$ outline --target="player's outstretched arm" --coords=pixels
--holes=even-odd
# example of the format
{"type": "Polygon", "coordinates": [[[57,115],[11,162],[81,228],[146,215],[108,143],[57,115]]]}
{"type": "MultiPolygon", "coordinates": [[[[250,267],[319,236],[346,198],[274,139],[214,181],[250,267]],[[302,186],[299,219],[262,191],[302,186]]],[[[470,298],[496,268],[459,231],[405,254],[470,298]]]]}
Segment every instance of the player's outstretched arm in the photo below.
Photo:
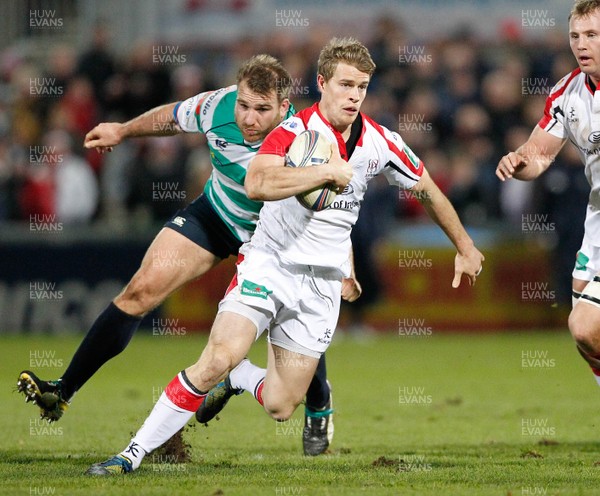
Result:
{"type": "Polygon", "coordinates": [[[171,136],[182,132],[178,125],[177,125],[173,116],[173,111],[176,103],[172,103],[154,108],[127,122],[123,123],[101,123],[88,132],[84,140],[84,147],[88,149],[95,148],[101,153],[112,151],[112,148],[120,143],[125,139],[133,137],[154,136],[171,136]]]}
{"type": "Polygon", "coordinates": [[[421,178],[412,190],[426,210],[428,214],[442,229],[457,249],[457,254],[455,258],[455,272],[452,287],[457,288],[460,284],[463,274],[467,276],[469,283],[473,285],[482,268],[484,257],[476,247],[464,228],[455,210],[450,202],[437,186],[431,178],[427,170],[424,170],[421,178]]]}
{"type": "Polygon", "coordinates": [[[504,182],[507,179],[514,178],[526,181],[535,179],[545,171],[552,163],[566,141],[566,139],[561,139],[554,136],[547,132],[537,125],[532,132],[528,140],[515,151],[509,153],[501,158],[497,167],[496,172],[497,177],[504,182]]]}
{"type": "Polygon", "coordinates": [[[328,163],[316,166],[297,168],[285,167],[285,157],[273,154],[259,154],[254,157],[248,167],[244,185],[249,198],[253,200],[263,201],[278,200],[290,197],[329,183],[334,185],[339,190],[343,190],[350,181],[353,173],[352,168],[347,162],[342,159],[336,146],[332,145],[332,155],[328,163]]]}

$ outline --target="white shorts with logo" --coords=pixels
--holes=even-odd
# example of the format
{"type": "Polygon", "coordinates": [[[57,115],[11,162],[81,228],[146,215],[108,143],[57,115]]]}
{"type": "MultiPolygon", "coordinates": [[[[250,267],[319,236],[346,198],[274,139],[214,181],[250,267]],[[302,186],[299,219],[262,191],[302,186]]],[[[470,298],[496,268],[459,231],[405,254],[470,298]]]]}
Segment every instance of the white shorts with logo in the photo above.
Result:
{"type": "Polygon", "coordinates": [[[577,253],[575,265],[572,275],[572,278],[587,281],[591,281],[600,271],[600,247],[592,244],[590,238],[585,233],[581,247],[577,253]]]}
{"type": "Polygon", "coordinates": [[[339,315],[341,295],[341,273],[335,269],[303,265],[282,265],[276,255],[253,247],[246,246],[245,255],[241,255],[237,267],[237,273],[226,295],[219,305],[219,312],[228,311],[240,314],[252,320],[257,328],[257,338],[267,329],[269,342],[284,349],[316,358],[325,352],[330,343],[334,333],[339,315]]]}

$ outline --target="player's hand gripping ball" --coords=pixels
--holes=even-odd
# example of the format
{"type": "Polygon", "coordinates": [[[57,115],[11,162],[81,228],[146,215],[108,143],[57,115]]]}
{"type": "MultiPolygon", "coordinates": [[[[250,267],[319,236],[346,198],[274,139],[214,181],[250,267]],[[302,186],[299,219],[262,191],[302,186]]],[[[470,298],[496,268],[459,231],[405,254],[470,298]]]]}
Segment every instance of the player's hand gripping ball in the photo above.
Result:
{"type": "MultiPolygon", "coordinates": [[[[331,155],[331,143],[320,133],[314,130],[305,130],[294,139],[285,158],[287,166],[294,167],[298,167],[317,166],[329,162],[331,155]]],[[[316,211],[320,211],[326,208],[332,203],[336,196],[336,192],[332,185],[326,184],[297,195],[296,196],[297,200],[306,208],[316,211]]]]}

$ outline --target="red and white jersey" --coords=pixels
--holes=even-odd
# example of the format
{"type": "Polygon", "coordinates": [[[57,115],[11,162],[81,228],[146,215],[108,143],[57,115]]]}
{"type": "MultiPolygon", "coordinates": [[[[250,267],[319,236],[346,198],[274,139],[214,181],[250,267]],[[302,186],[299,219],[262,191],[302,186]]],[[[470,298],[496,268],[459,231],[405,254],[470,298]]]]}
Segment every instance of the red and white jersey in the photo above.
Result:
{"type": "Polygon", "coordinates": [[[261,210],[257,228],[250,242],[250,246],[262,247],[275,252],[283,263],[310,265],[339,269],[346,278],[350,272],[349,256],[351,247],[350,232],[358,217],[359,211],[369,180],[382,172],[390,183],[409,190],[419,181],[423,171],[423,164],[405,144],[399,134],[383,127],[360,112],[358,119],[362,119],[362,130],[351,156],[347,157],[346,144],[341,134],[330,125],[319,110],[317,103],[284,121],[268,135],[258,153],[285,156],[294,138],[306,129],[312,129],[320,132],[332,142],[338,144],[340,155],[352,165],[354,173],[350,183],[328,208],[318,212],[305,208],[293,197],[281,200],[265,202],[261,210]]]}
{"type": "Polygon", "coordinates": [[[595,246],[600,246],[600,176],[598,172],[600,167],[600,90],[596,91],[588,78],[579,68],[564,77],[555,85],[547,99],[544,114],[538,125],[547,132],[556,137],[563,139],[569,139],[576,147],[580,157],[585,166],[585,174],[591,187],[585,224],[586,235],[590,237],[595,246]]]}

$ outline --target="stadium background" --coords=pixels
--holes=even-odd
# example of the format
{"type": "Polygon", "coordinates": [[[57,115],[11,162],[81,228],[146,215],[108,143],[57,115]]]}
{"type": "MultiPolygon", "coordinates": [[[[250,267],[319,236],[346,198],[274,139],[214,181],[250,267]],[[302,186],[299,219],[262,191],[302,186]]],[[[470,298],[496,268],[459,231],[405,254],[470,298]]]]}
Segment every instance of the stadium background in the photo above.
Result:
{"type": "MultiPolygon", "coordinates": [[[[126,121],[152,107],[233,83],[239,62],[256,53],[267,52],[281,58],[295,82],[291,98],[299,110],[316,100],[315,65],[320,47],[333,35],[357,37],[368,46],[378,67],[362,110],[401,135],[424,162],[454,205],[487,260],[476,287],[451,290],[453,251],[438,228],[433,226],[413,197],[376,182],[371,185],[355,234],[355,247],[366,292],[361,304],[345,307],[341,322],[342,332],[365,333],[373,330],[424,335],[451,330],[498,330],[564,328],[570,303],[570,274],[581,237],[588,186],[575,151],[567,146],[546,176],[533,183],[500,183],[493,174],[500,156],[523,142],[541,115],[545,99],[553,84],[576,65],[567,45],[568,1],[370,1],[367,5],[357,1],[210,0],[56,1],[6,1],[0,24],[0,334],[82,332],[135,271],[144,252],[163,222],[177,209],[197,196],[211,169],[202,135],[131,140],[104,156],[82,149],[83,136],[99,121],[126,121]]],[[[216,305],[233,272],[232,260],[180,291],[144,321],[146,329],[157,335],[180,335],[209,327],[216,305]]]]}

